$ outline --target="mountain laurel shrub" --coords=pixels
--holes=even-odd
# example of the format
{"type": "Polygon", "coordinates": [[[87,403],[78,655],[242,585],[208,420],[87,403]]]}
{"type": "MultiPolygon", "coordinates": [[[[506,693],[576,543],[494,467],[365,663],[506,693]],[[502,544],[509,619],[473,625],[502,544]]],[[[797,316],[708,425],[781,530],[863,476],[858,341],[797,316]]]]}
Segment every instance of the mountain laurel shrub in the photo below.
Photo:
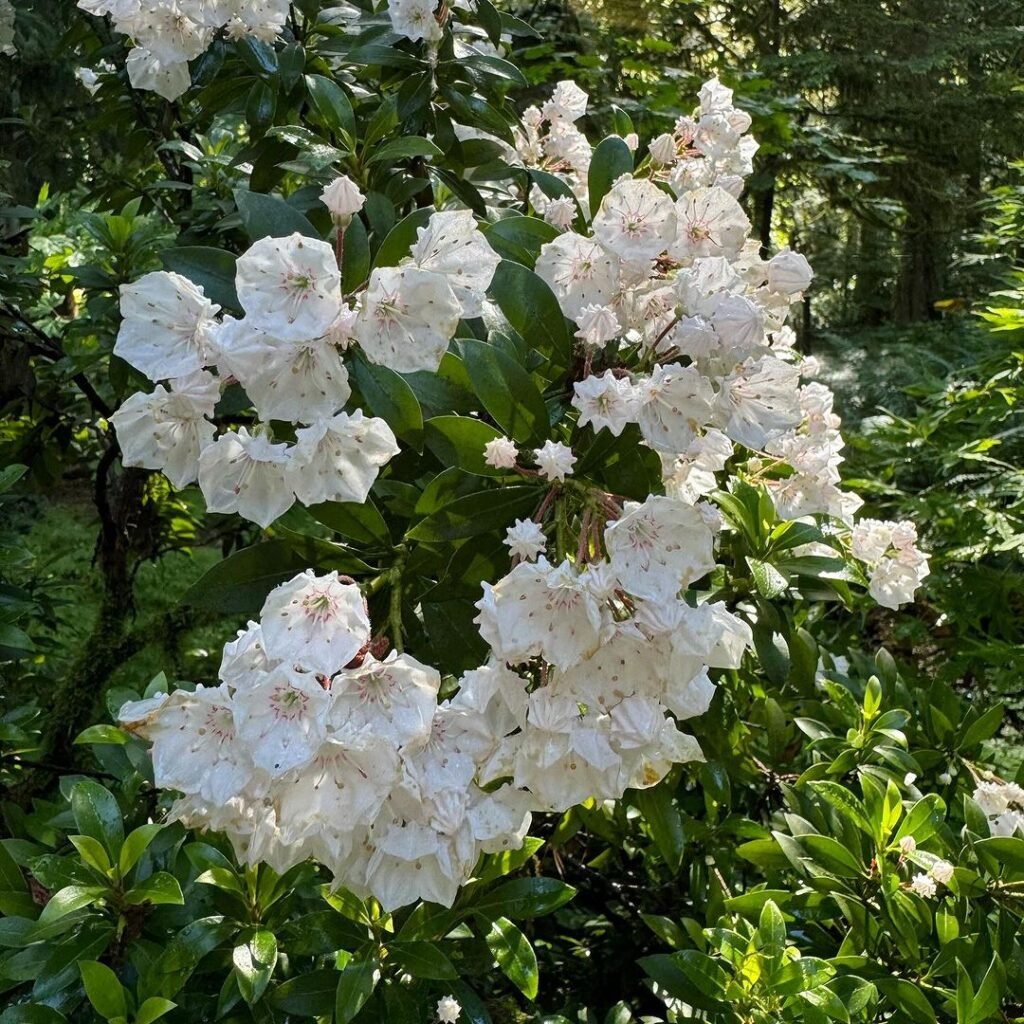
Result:
{"type": "MultiPolygon", "coordinates": [[[[225,644],[217,679],[167,680],[105,695],[111,717],[77,736],[96,761],[43,796],[8,801],[0,857],[0,982],[10,1000],[3,1023],[97,1019],[145,1024],[158,1020],[510,1021],[990,1021],[1021,1015],[1024,789],[985,768],[1002,709],[977,707],[942,683],[909,690],[890,655],[851,648],[845,609],[870,601],[897,610],[929,573],[913,522],[857,518],[860,498],[841,487],[842,441],[830,391],[810,378],[785,319],[813,278],[799,253],[761,254],[740,201],[757,147],[729,89],[712,79],[670,133],[641,141],[621,111],[613,135],[592,145],[583,130],[589,97],[572,82],[557,82],[543,106],[516,109],[522,76],[503,54],[532,30],[486,1],[324,4],[84,0],[80,46],[96,60],[82,75],[104,118],[155,143],[165,173],[104,223],[108,248],[122,247],[148,212],[179,230],[154,267],[137,258],[74,270],[87,292],[86,322],[106,325],[73,379],[107,407],[95,425],[131,468],[231,523],[249,543],[219,562],[184,595],[190,609],[251,617],[225,644]]],[[[23,707],[3,723],[11,788],[31,766],[40,723],[23,707]]]]}

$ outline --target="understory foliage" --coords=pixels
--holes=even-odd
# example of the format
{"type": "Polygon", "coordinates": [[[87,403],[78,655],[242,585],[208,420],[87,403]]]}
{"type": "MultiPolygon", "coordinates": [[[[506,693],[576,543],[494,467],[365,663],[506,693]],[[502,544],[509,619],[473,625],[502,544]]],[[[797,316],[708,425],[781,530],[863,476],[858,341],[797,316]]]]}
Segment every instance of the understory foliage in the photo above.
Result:
{"type": "MultiPolygon", "coordinates": [[[[662,1022],[988,1022],[1024,1018],[1024,778],[992,763],[1004,709],[963,684],[964,669],[936,638],[935,672],[906,672],[861,624],[923,622],[913,601],[931,566],[911,511],[941,540],[923,499],[879,506],[886,520],[858,514],[862,498],[843,482],[840,420],[786,322],[814,276],[805,257],[751,236],[752,118],[716,78],[678,102],[684,113],[655,134],[615,108],[606,138],[587,138],[588,94],[570,80],[549,83],[538,103],[520,101],[529,84],[508,55],[538,38],[529,24],[490,4],[401,0],[336,4],[82,0],[64,42],[82,59],[90,132],[119,142],[104,175],[2,212],[13,228],[1,268],[5,374],[1,500],[17,502],[26,487],[89,479],[101,523],[96,553],[105,584],[95,627],[74,657],[51,653],[62,596],[18,535],[3,545],[0,657],[13,694],[1,722],[4,839],[0,843],[0,1024],[214,1020],[662,1022]],[[224,554],[155,627],[172,635],[216,623],[216,641],[189,678],[173,669],[123,689],[106,681],[142,644],[132,594],[140,565],[202,544],[224,554]]],[[[988,467],[1001,419],[994,410],[990,437],[969,449],[988,467]]],[[[941,430],[961,432],[968,413],[939,416],[941,430]]],[[[959,555],[940,544],[944,586],[959,555]]],[[[1009,382],[980,389],[997,406],[1009,382]]]]}
{"type": "Polygon", "coordinates": [[[1021,730],[1020,685],[1024,584],[1019,560],[1024,537],[1024,421],[1021,416],[1024,289],[1020,244],[1024,195],[1018,187],[1000,190],[989,204],[986,233],[980,238],[1005,280],[979,308],[976,316],[982,326],[971,349],[975,356],[954,369],[944,366],[922,381],[904,384],[901,409],[885,409],[866,419],[852,445],[850,473],[875,515],[909,517],[921,525],[931,557],[932,575],[916,616],[893,624],[892,642],[911,652],[926,673],[1007,701],[1013,729],[1021,730]]]}

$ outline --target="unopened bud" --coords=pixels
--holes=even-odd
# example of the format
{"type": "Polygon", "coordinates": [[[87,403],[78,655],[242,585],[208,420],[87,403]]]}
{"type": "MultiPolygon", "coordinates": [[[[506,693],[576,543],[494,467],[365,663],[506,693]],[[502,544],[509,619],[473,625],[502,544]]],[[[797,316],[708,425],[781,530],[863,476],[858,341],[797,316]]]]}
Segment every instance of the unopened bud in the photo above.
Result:
{"type": "Polygon", "coordinates": [[[770,290],[788,295],[794,295],[802,292],[808,288],[813,277],[813,272],[805,257],[788,249],[775,255],[768,263],[768,283],[770,290]]]}
{"type": "Polygon", "coordinates": [[[677,157],[676,143],[674,137],[668,133],[664,133],[653,140],[650,145],[650,153],[652,161],[657,165],[666,166],[674,163],[677,157]]]}
{"type": "Polygon", "coordinates": [[[347,176],[343,175],[337,178],[324,189],[321,195],[321,199],[330,211],[335,222],[341,228],[347,227],[353,216],[361,210],[365,202],[365,198],[356,184],[347,176]]]}

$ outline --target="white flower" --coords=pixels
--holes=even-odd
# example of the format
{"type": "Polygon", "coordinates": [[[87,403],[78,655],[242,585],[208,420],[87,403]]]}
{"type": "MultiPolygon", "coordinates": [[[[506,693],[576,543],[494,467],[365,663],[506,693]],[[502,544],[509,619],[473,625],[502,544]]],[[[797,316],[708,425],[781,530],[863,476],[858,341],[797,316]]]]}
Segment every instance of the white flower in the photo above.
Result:
{"type": "Polygon", "coordinates": [[[437,42],[443,37],[443,31],[435,16],[436,0],[388,0],[388,11],[394,32],[412,40],[424,40],[430,42],[437,42]]]}
{"type": "Polygon", "coordinates": [[[672,133],[663,133],[650,142],[649,150],[652,163],[657,166],[664,167],[674,163],[677,158],[677,141],[672,133]]]}
{"type": "Polygon", "coordinates": [[[386,738],[372,735],[368,730],[349,729],[327,739],[314,758],[285,788],[279,804],[282,833],[286,840],[299,841],[307,834],[333,828],[343,821],[348,828],[358,825],[369,825],[378,814],[400,775],[400,756],[386,738]]]}
{"type": "Polygon", "coordinates": [[[604,247],[628,262],[654,258],[667,249],[674,239],[676,228],[676,211],[671,197],[650,181],[628,179],[616,183],[604,197],[592,225],[594,236],[604,247]]]}
{"type": "Polygon", "coordinates": [[[355,335],[369,360],[402,373],[420,370],[436,371],[457,329],[461,314],[461,306],[445,276],[413,266],[377,267],[372,273],[355,326],[355,335]]]}
{"type": "Polygon", "coordinates": [[[955,871],[954,865],[944,860],[937,860],[930,868],[929,873],[934,880],[941,884],[947,885],[953,878],[955,871]]]}
{"type": "Polygon", "coordinates": [[[312,675],[299,673],[281,666],[275,669],[254,686],[236,693],[233,703],[233,717],[238,738],[247,744],[254,764],[274,779],[311,763],[326,739],[326,723],[330,702],[329,695],[312,675]]]}
{"type": "Polygon", "coordinates": [[[529,561],[535,559],[546,551],[547,545],[547,538],[539,524],[531,520],[517,519],[512,527],[507,528],[505,543],[509,548],[511,557],[529,561]]]}
{"type": "Polygon", "coordinates": [[[126,62],[126,69],[132,86],[137,89],[153,91],[172,102],[186,92],[191,84],[191,77],[187,60],[162,60],[146,48],[136,46],[129,52],[126,62]]]}
{"type": "Polygon", "coordinates": [[[684,367],[680,364],[658,365],[651,376],[638,384],[638,420],[641,432],[647,444],[656,450],[674,454],[687,451],[699,432],[711,420],[714,395],[709,381],[692,366],[684,367]]]}
{"type": "Polygon", "coordinates": [[[790,296],[797,296],[808,288],[813,277],[813,272],[806,258],[802,255],[785,248],[768,262],[768,287],[772,290],[790,296]]]}
{"type": "Polygon", "coordinates": [[[268,526],[294,503],[294,495],[285,481],[289,456],[286,443],[274,444],[264,435],[251,436],[243,426],[238,431],[228,431],[203,450],[199,460],[199,485],[205,498],[208,511],[225,513],[236,512],[263,527],[268,526]]]}
{"type": "Polygon", "coordinates": [[[120,309],[123,318],[113,352],[153,380],[182,377],[197,371],[207,364],[209,356],[209,334],[219,308],[208,300],[201,289],[186,278],[176,273],[157,271],[145,275],[133,283],[122,285],[120,291],[120,309]]]}
{"type": "Polygon", "coordinates": [[[739,254],[751,225],[736,199],[720,188],[713,187],[686,192],[678,201],[676,207],[678,234],[673,254],[682,259],[707,256],[724,256],[733,258],[739,254]]]}
{"type": "Polygon", "coordinates": [[[583,426],[590,424],[596,432],[606,426],[614,436],[619,436],[627,424],[635,421],[638,413],[638,402],[636,389],[628,379],[616,377],[612,370],[608,370],[601,376],[592,375],[574,384],[574,396],[570,402],[579,412],[578,425],[583,426]]]}
{"type": "Polygon", "coordinates": [[[94,69],[86,67],[80,67],[76,69],[76,76],[83,86],[91,96],[95,96],[100,87],[100,77],[94,69]]]}
{"type": "Polygon", "coordinates": [[[543,217],[545,221],[561,231],[567,231],[572,225],[577,215],[577,206],[573,199],[567,196],[562,196],[550,201],[544,211],[543,217]]]}
{"type": "Polygon", "coordinates": [[[392,430],[382,418],[365,417],[360,409],[352,414],[340,413],[328,419],[322,419],[296,432],[297,440],[289,466],[288,481],[300,502],[308,507],[325,501],[364,503],[381,467],[401,451],[392,430]]]}
{"type": "Polygon", "coordinates": [[[540,472],[543,477],[551,481],[564,481],[566,475],[571,475],[576,459],[571,448],[559,442],[548,439],[541,448],[534,450],[534,455],[539,467],[540,472]]]}
{"type": "Polygon", "coordinates": [[[600,606],[585,583],[575,575],[567,561],[554,569],[542,556],[536,563],[521,562],[493,586],[484,582],[484,595],[475,606],[481,611],[475,620],[483,637],[500,660],[516,664],[539,654],[560,668],[566,669],[592,654],[600,644],[604,620],[600,606]]]}
{"type": "Polygon", "coordinates": [[[720,431],[712,428],[694,439],[682,455],[672,460],[663,454],[663,476],[667,495],[692,504],[718,487],[715,474],[722,471],[734,451],[733,442],[720,431]]]}
{"type": "Polygon", "coordinates": [[[767,355],[758,360],[742,367],[723,380],[717,402],[718,425],[734,440],[756,450],[763,450],[767,443],[798,424],[801,418],[799,403],[799,369],[767,355]]]}
{"type": "Polygon", "coordinates": [[[342,227],[347,227],[353,216],[361,210],[365,203],[365,197],[356,184],[345,174],[335,179],[322,190],[321,200],[329,210],[336,224],[342,227]]]}
{"type": "Polygon", "coordinates": [[[434,212],[425,226],[419,229],[416,243],[411,247],[411,259],[414,266],[444,276],[461,306],[461,316],[467,319],[479,317],[483,309],[483,300],[501,258],[490,246],[477,225],[472,212],[468,210],[434,212]]]}
{"type": "Polygon", "coordinates": [[[740,295],[725,295],[718,300],[710,314],[711,325],[721,341],[724,349],[731,361],[740,361],[755,353],[765,342],[764,318],[761,309],[749,299],[740,295]]]}
{"type": "Polygon", "coordinates": [[[574,122],[585,115],[589,98],[587,93],[574,82],[566,80],[557,83],[550,100],[544,104],[542,111],[543,117],[555,121],[565,121],[574,122]]]}
{"type": "Polygon", "coordinates": [[[913,836],[908,835],[901,838],[898,844],[898,848],[902,856],[908,856],[916,851],[917,846],[916,841],[913,836]]]}
{"type": "Polygon", "coordinates": [[[130,396],[110,419],[116,431],[124,465],[161,470],[176,488],[181,488],[197,479],[200,452],[213,442],[215,428],[206,417],[212,417],[220,392],[220,382],[208,372],[200,370],[188,376],[170,381],[170,391],[159,384],[150,394],[139,392],[130,396]]]}
{"type": "Polygon", "coordinates": [[[622,761],[609,742],[610,717],[596,709],[582,709],[577,698],[553,694],[548,687],[542,687],[530,695],[527,725],[515,760],[514,785],[528,788],[543,809],[562,810],[595,796],[610,797],[617,793],[622,761]]]}
{"type": "Polygon", "coordinates": [[[704,83],[698,93],[701,112],[705,114],[727,111],[732,108],[733,90],[723,86],[716,77],[704,83]]]}
{"type": "Polygon", "coordinates": [[[605,531],[605,542],[612,570],[619,579],[624,589],[635,596],[655,601],[668,601],[677,597],[679,591],[714,569],[713,535],[696,508],[663,496],[650,496],[642,504],[627,502],[621,519],[609,524],[605,531]]]}
{"type": "Polygon", "coordinates": [[[261,613],[263,642],[268,656],[330,677],[350,662],[369,640],[370,624],[361,590],[354,584],[341,583],[336,571],[319,577],[310,569],[270,591],[261,613]]]}
{"type": "Polygon", "coordinates": [[[437,1019],[444,1024],[454,1024],[457,1022],[462,1010],[461,1006],[455,998],[451,995],[447,995],[438,1001],[436,1008],[437,1019]]]}
{"type": "Polygon", "coordinates": [[[239,300],[252,325],[275,338],[285,341],[305,341],[325,336],[341,311],[341,276],[332,247],[326,242],[306,237],[297,232],[285,238],[266,237],[256,242],[238,258],[236,266],[236,288],[239,300]]]}
{"type": "Polygon", "coordinates": [[[1005,812],[1009,805],[1009,791],[1006,785],[996,782],[982,782],[977,785],[972,797],[986,815],[991,817],[1005,812]]]}
{"type": "Polygon", "coordinates": [[[584,308],[595,305],[607,305],[614,296],[618,288],[619,264],[617,257],[605,251],[599,243],[568,231],[542,247],[535,268],[536,272],[553,290],[566,316],[576,321],[584,308]]]}
{"type": "MultiPolygon", "coordinates": [[[[232,711],[232,700],[226,686],[210,688],[199,686],[192,694],[179,690],[159,702],[159,709],[134,729],[151,741],[155,784],[159,787],[197,794],[215,803],[223,803],[242,792],[249,784],[253,772],[247,749],[238,741],[232,711]]],[[[133,706],[125,705],[118,716],[123,722],[139,714],[133,706]]]]}
{"type": "Polygon", "coordinates": [[[235,689],[248,687],[254,681],[277,665],[277,661],[268,658],[263,644],[262,627],[258,622],[250,621],[245,630],[239,630],[235,640],[229,642],[224,645],[218,676],[222,681],[235,689]]]}
{"type": "Polygon", "coordinates": [[[579,328],[575,334],[585,345],[595,348],[603,347],[607,342],[615,339],[622,333],[623,329],[618,320],[615,312],[610,306],[594,305],[582,307],[576,318],[579,328]]]}
{"type": "Polygon", "coordinates": [[[319,418],[332,415],[345,404],[351,393],[348,375],[339,350],[329,337],[290,342],[275,338],[255,328],[248,317],[239,321],[227,317],[214,335],[214,346],[217,350],[219,364],[238,379],[263,421],[277,419],[297,423],[310,423],[319,418]]]}
{"type": "Polygon", "coordinates": [[[851,533],[851,554],[860,560],[873,565],[883,558],[891,546],[894,523],[871,519],[862,519],[854,527],[851,533]]]}
{"type": "Polygon", "coordinates": [[[936,882],[929,875],[922,873],[918,873],[913,878],[910,884],[910,889],[914,894],[927,899],[934,898],[937,892],[936,882]]]}
{"type": "Polygon", "coordinates": [[[497,437],[485,444],[484,451],[485,464],[497,469],[510,469],[516,466],[518,451],[515,443],[506,437],[497,437]]]}
{"type": "Polygon", "coordinates": [[[330,719],[335,728],[342,726],[359,729],[368,729],[374,735],[383,736],[397,748],[424,744],[430,737],[440,677],[436,670],[422,664],[410,656],[392,651],[383,662],[368,656],[360,667],[347,670],[335,678],[332,688],[333,700],[330,719]]]}
{"type": "Polygon", "coordinates": [[[929,571],[926,561],[917,566],[908,566],[895,559],[885,558],[871,571],[869,592],[876,602],[885,607],[895,610],[901,605],[913,601],[915,591],[929,571]]]}
{"type": "Polygon", "coordinates": [[[942,772],[938,777],[938,782],[942,785],[947,785],[951,784],[953,780],[953,776],[948,772],[942,772]]]}

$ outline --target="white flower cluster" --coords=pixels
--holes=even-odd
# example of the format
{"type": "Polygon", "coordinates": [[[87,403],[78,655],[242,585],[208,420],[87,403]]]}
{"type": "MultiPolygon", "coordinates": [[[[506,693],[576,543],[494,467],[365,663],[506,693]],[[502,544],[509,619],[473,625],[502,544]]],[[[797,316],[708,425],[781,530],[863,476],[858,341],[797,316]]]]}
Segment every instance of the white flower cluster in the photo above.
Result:
{"type": "MultiPolygon", "coordinates": [[[[110,15],[116,30],[132,38],[135,44],[127,57],[127,71],[133,88],[152,91],[169,100],[175,100],[187,91],[191,83],[188,62],[204,53],[215,37],[222,32],[231,40],[250,36],[272,45],[285,28],[290,5],[289,0],[78,0],[77,6],[88,13],[100,17],[110,15]]],[[[444,26],[438,15],[436,0],[388,0],[387,9],[395,34],[435,46],[443,38],[444,26]]],[[[8,0],[0,0],[0,53],[13,53],[13,8],[8,0]]]]}
{"type": "Polygon", "coordinates": [[[1017,833],[1024,835],[1024,788],[1017,784],[998,781],[978,782],[972,797],[988,818],[990,831],[993,836],[1011,836],[1017,833]]]}
{"type": "Polygon", "coordinates": [[[393,30],[397,34],[414,41],[420,40],[433,44],[439,42],[443,35],[443,29],[437,15],[438,5],[435,0],[388,0],[387,7],[393,30]]]}
{"type": "MultiPolygon", "coordinates": [[[[162,470],[175,487],[198,480],[210,512],[235,512],[266,527],[297,501],[307,505],[328,501],[363,502],[380,469],[400,450],[391,429],[382,419],[341,411],[352,393],[342,351],[357,341],[368,359],[400,371],[436,370],[461,317],[477,316],[499,257],[491,250],[469,211],[433,213],[401,267],[376,268],[358,304],[344,301],[336,253],[328,243],[298,235],[258,240],[237,260],[236,287],[244,318],[217,317],[219,310],[194,283],[176,273],[154,272],[121,289],[122,321],[114,352],[159,385],[151,392],[131,395],[112,417],[126,465],[162,470]],[[226,429],[218,438],[212,418],[225,383],[240,382],[261,420],[254,428],[226,429]],[[269,421],[295,424],[295,444],[275,443],[268,434],[269,421]]],[[[356,202],[330,186],[325,195],[335,212],[356,202]]]]}
{"type": "MultiPolygon", "coordinates": [[[[587,193],[586,183],[592,156],[592,145],[575,123],[586,114],[589,96],[572,80],[557,83],[550,100],[540,108],[533,106],[524,111],[516,136],[516,149],[523,163],[557,173],[568,183],[579,201],[585,204],[587,193]]],[[[562,230],[568,229],[576,216],[576,203],[568,196],[551,200],[535,185],[530,194],[531,202],[547,221],[562,230]]]]}
{"type": "Polygon", "coordinates": [[[120,721],[151,741],[156,785],[181,792],[171,816],[191,826],[215,828],[229,836],[241,863],[267,862],[280,872],[312,856],[331,869],[338,884],[362,895],[374,895],[388,911],[419,899],[450,905],[482,853],[520,847],[530,821],[527,796],[507,784],[485,793],[475,782],[486,770],[497,741],[493,731],[513,728],[508,673],[498,668],[476,672],[455,699],[438,704],[439,674],[407,655],[392,653],[382,661],[370,653],[370,624],[359,588],[333,574],[317,577],[309,571],[271,592],[260,618],[225,647],[218,686],[164,694],[122,707],[120,721]]]}
{"type": "Polygon", "coordinates": [[[135,44],[127,58],[127,70],[131,84],[138,89],[154,91],[168,100],[174,100],[183,94],[191,84],[188,62],[202,54],[221,30],[231,38],[253,37],[271,44],[284,28],[289,8],[289,0],[78,0],[78,7],[90,14],[100,17],[110,15],[116,30],[131,37],[135,44]]]}
{"type": "Polygon", "coordinates": [[[183,793],[171,815],[191,826],[225,831],[243,862],[265,861],[280,871],[310,856],[330,867],[338,884],[376,898],[389,910],[421,898],[450,906],[481,854],[520,846],[534,810],[564,810],[591,797],[617,799],[629,788],[655,785],[674,764],[702,758],[696,739],[680,731],[675,721],[704,713],[715,691],[707,668],[737,666],[750,640],[749,628],[718,603],[691,607],[677,593],[712,568],[712,534],[697,510],[666,497],[631,506],[604,533],[610,558],[580,570],[570,563],[522,562],[493,587],[485,585],[477,622],[493,653],[486,665],[463,674],[455,696],[438,704],[439,674],[406,654],[373,655],[367,614],[359,588],[336,575],[302,574],[270,593],[260,618],[224,649],[219,686],[164,694],[121,708],[120,720],[152,742],[156,785],[183,793]]]}
{"type": "Polygon", "coordinates": [[[907,520],[896,522],[862,519],[853,529],[851,537],[851,553],[866,564],[870,573],[869,592],[880,605],[893,609],[913,599],[914,592],[929,571],[927,556],[917,548],[917,533],[915,525],[907,520]]]}
{"type": "MultiPolygon", "coordinates": [[[[599,359],[607,368],[574,384],[578,423],[620,434],[630,422],[638,425],[644,443],[661,455],[665,493],[690,504],[717,487],[717,477],[735,455],[745,461],[749,477],[769,488],[780,516],[790,519],[823,512],[851,526],[860,498],[839,488],[842,440],[830,390],[821,383],[800,381],[814,366],[793,353],[794,333],[785,324],[791,307],[811,283],[812,271],[804,257],[787,249],[764,262],[738,198],[757,146],[746,134],[751,118],[732,106],[732,91],[713,80],[702,87],[696,116],[680,119],[673,134],[656,139],[647,162],[615,182],[594,211],[589,235],[574,231],[575,209],[554,215],[555,204],[546,203],[545,216],[563,232],[542,247],[535,269],[553,290],[566,317],[576,322],[589,367],[599,359]]],[[[570,83],[560,83],[551,102],[528,117],[520,151],[525,161],[559,169],[586,206],[585,181],[591,152],[573,122],[586,110],[586,94],[570,83]],[[573,140],[563,154],[558,140],[573,140]]],[[[927,559],[903,538],[907,526],[900,523],[894,555],[870,560],[873,596],[889,608],[909,600],[927,572],[927,559]]]]}

